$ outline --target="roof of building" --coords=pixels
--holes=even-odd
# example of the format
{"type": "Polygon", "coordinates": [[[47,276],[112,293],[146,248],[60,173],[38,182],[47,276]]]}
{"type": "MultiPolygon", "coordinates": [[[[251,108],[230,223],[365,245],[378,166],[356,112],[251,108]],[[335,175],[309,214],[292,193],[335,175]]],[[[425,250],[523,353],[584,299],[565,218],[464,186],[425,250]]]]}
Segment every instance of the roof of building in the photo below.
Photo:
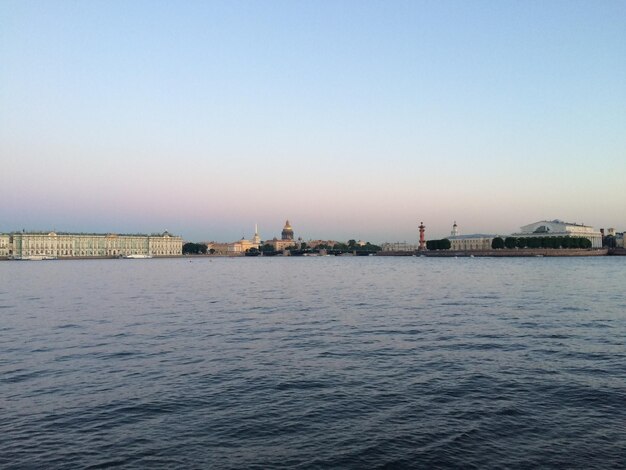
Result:
{"type": "Polygon", "coordinates": [[[489,234],[469,234],[467,235],[461,235],[446,237],[450,240],[458,240],[469,239],[488,238],[494,238],[498,236],[499,235],[489,234]]]}
{"type": "Polygon", "coordinates": [[[567,225],[571,226],[588,227],[590,227],[584,224],[583,224],[567,222],[564,221],[559,219],[556,219],[552,220],[543,220],[527,225],[532,225],[540,223],[553,223],[567,225]]]}
{"type": "Polygon", "coordinates": [[[35,235],[58,236],[100,236],[135,237],[177,237],[167,232],[147,234],[143,233],[107,233],[85,232],[67,232],[33,231],[16,231],[8,233],[8,235],[35,235]]]}

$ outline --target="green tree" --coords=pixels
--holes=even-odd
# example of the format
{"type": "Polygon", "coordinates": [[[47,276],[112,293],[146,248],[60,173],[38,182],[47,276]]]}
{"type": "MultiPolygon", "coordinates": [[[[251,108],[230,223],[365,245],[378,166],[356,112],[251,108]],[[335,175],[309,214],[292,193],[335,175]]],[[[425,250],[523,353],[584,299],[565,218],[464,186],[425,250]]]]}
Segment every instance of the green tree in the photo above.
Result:
{"type": "Polygon", "coordinates": [[[523,237],[521,237],[516,239],[516,247],[519,248],[525,248],[527,245],[527,239],[523,237]]]}
{"type": "Polygon", "coordinates": [[[207,250],[207,245],[199,243],[195,243],[189,242],[183,245],[182,249],[182,253],[185,254],[206,254],[207,250]]]}
{"type": "Polygon", "coordinates": [[[451,247],[451,243],[449,239],[441,239],[439,240],[429,240],[426,242],[426,246],[428,250],[449,250],[451,247]]]}
{"type": "Polygon", "coordinates": [[[496,237],[492,240],[491,247],[493,249],[501,249],[505,247],[505,243],[503,239],[500,237],[496,237]]]}
{"type": "Polygon", "coordinates": [[[526,241],[527,243],[528,248],[530,248],[535,249],[540,247],[541,246],[541,242],[540,237],[528,237],[526,241]]]}
{"type": "Polygon", "coordinates": [[[260,251],[264,253],[275,252],[275,250],[274,246],[266,243],[260,247],[260,251]]]}
{"type": "Polygon", "coordinates": [[[364,246],[360,247],[360,250],[371,252],[376,252],[381,251],[381,247],[370,243],[371,242],[367,242],[364,246]]]}
{"type": "Polygon", "coordinates": [[[516,247],[517,245],[517,239],[514,237],[506,237],[504,241],[504,246],[508,249],[512,249],[516,247]]]}

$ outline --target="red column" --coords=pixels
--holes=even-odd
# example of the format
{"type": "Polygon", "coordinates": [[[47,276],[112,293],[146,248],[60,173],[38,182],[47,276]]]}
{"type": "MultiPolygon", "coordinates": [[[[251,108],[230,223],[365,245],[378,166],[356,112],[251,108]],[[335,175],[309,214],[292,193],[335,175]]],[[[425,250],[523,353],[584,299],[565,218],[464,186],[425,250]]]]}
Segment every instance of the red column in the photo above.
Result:
{"type": "Polygon", "coordinates": [[[424,238],[425,228],[423,222],[421,222],[419,228],[419,235],[420,233],[419,242],[419,248],[417,248],[421,251],[425,250],[426,246],[425,245],[425,236],[424,238]]]}

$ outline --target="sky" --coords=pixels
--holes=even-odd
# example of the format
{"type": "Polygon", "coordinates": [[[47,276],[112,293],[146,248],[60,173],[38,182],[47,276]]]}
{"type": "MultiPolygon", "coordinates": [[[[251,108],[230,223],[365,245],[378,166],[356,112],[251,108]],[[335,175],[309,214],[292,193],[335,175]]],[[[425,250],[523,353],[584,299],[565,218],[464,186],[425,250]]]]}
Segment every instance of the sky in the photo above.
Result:
{"type": "Polygon", "coordinates": [[[462,233],[512,233],[528,223],[554,218],[626,231],[626,2],[622,1],[264,1],[58,1],[0,0],[0,231],[42,230],[131,233],[169,231],[193,241],[250,239],[258,222],[261,239],[278,237],[287,218],[302,239],[361,239],[375,242],[416,241],[421,220],[430,239],[448,235],[455,220],[462,233]]]}

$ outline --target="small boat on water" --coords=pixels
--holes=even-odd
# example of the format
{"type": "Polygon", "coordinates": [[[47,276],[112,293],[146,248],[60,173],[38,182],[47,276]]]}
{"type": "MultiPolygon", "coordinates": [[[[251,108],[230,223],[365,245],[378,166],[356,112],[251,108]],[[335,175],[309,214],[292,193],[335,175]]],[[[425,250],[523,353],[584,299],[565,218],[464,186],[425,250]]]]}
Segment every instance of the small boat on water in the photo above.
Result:
{"type": "Polygon", "coordinates": [[[28,261],[34,261],[51,260],[55,260],[58,258],[55,256],[31,255],[33,256],[29,256],[17,257],[13,259],[15,260],[28,261]]]}
{"type": "Polygon", "coordinates": [[[130,254],[132,255],[127,255],[122,258],[127,259],[150,259],[154,257],[152,255],[136,254],[130,254]]]}

